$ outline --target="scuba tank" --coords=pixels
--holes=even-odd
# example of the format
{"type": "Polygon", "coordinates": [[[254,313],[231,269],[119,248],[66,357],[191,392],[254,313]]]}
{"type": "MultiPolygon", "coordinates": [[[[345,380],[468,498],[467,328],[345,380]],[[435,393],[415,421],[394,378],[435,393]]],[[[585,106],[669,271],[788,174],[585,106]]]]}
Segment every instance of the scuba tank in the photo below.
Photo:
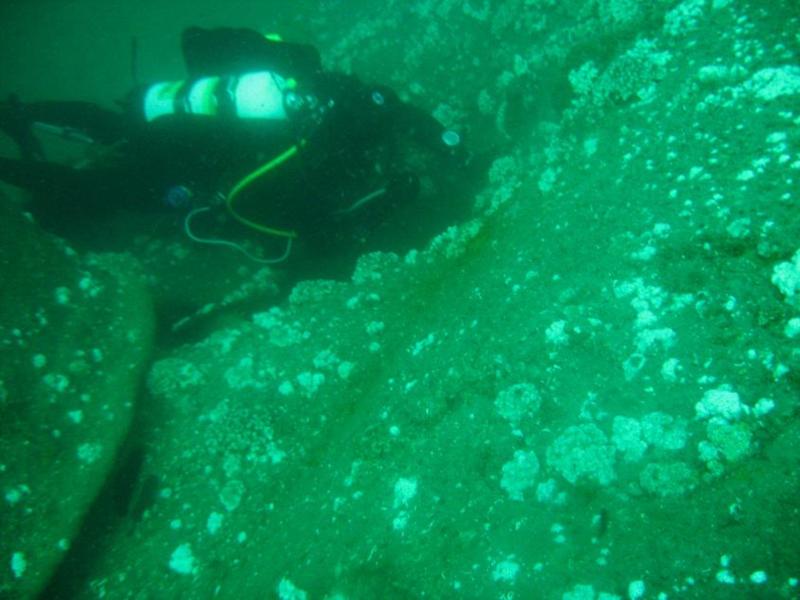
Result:
{"type": "Polygon", "coordinates": [[[291,112],[296,112],[302,103],[306,107],[306,102],[298,103],[299,96],[296,92],[296,82],[269,71],[259,71],[234,75],[205,77],[198,79],[156,83],[147,88],[143,101],[144,119],[149,122],[166,115],[183,114],[213,116],[227,116],[242,119],[277,120],[287,120],[291,112]]]}

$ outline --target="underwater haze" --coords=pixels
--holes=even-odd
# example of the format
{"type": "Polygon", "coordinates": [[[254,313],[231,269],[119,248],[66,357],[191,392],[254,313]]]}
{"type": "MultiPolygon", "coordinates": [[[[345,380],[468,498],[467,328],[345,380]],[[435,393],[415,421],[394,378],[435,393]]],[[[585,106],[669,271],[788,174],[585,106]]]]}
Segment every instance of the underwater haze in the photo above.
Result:
{"type": "MultiPolygon", "coordinates": [[[[23,191],[4,185],[0,209],[0,599],[369,599],[620,600],[800,598],[800,8],[795,0],[432,0],[160,3],[39,0],[1,4],[0,96],[16,93],[23,100],[76,99],[112,107],[135,83],[185,78],[179,35],[185,27],[247,27],[318,47],[324,67],[388,86],[459,135],[479,176],[469,185],[439,188],[425,201],[448,206],[466,197],[472,212],[421,239],[388,218],[373,249],[265,266],[227,248],[195,244],[171,215],[113,214],[100,227],[70,226],[70,235],[40,223],[23,191]]],[[[15,144],[1,140],[0,157],[13,156],[15,144]]]]}

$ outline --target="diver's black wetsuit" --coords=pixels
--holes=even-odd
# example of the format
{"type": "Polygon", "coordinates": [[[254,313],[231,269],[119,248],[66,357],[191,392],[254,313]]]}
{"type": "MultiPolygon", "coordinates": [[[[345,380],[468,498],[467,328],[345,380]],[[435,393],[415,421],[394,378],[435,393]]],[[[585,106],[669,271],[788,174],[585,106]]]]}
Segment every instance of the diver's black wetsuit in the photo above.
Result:
{"type": "Polygon", "coordinates": [[[33,211],[44,224],[65,219],[96,218],[99,213],[127,208],[133,210],[164,209],[160,200],[173,185],[186,185],[202,198],[224,193],[252,171],[293,145],[298,149],[297,155],[249,186],[241,201],[250,218],[297,230],[300,235],[346,236],[380,226],[405,204],[405,216],[393,227],[415,227],[433,220],[425,211],[438,212],[429,202],[417,212],[408,209],[420,196],[420,186],[429,183],[429,198],[442,193],[458,178],[464,159],[460,145],[446,143],[446,129],[429,114],[402,101],[386,86],[367,86],[353,77],[324,71],[317,51],[312,46],[272,41],[249,29],[186,29],[182,41],[189,81],[266,71],[291,80],[298,92],[285,95],[284,105],[291,96],[300,104],[284,107],[288,117],[280,121],[236,118],[221,108],[216,116],[199,115],[179,109],[157,118],[145,115],[146,87],[132,92],[120,113],[82,102],[38,102],[22,104],[13,100],[0,105],[0,125],[20,146],[21,159],[0,158],[0,179],[33,191],[43,204],[33,204],[33,211]],[[95,160],[89,168],[78,169],[45,161],[44,151],[29,127],[35,122],[65,126],[112,149],[108,158],[95,160]]]}

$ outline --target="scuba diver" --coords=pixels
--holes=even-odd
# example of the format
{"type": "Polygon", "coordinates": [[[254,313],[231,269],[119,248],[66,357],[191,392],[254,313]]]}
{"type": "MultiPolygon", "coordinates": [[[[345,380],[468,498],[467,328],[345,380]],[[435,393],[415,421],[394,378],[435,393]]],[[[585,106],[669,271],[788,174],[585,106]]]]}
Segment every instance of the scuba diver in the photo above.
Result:
{"type": "Polygon", "coordinates": [[[188,78],[135,87],[116,112],[88,102],[47,101],[23,103],[13,96],[0,104],[0,127],[18,146],[20,158],[0,158],[0,179],[31,192],[30,209],[42,226],[60,233],[70,224],[87,222],[121,211],[163,211],[176,207],[186,211],[183,223],[186,234],[196,242],[243,248],[227,238],[240,236],[241,231],[226,236],[200,235],[197,229],[221,228],[219,214],[229,215],[223,226],[237,225],[267,237],[269,257],[251,257],[262,262],[279,262],[289,255],[294,239],[321,255],[345,248],[358,253],[368,250],[395,250],[423,242],[469,213],[469,204],[457,199],[469,161],[459,135],[422,110],[400,100],[395,92],[382,85],[366,85],[353,76],[323,70],[318,51],[310,45],[290,43],[248,29],[191,27],[182,33],[182,47],[188,78]],[[100,154],[73,166],[48,160],[39,137],[49,131],[103,150],[100,154]]]}

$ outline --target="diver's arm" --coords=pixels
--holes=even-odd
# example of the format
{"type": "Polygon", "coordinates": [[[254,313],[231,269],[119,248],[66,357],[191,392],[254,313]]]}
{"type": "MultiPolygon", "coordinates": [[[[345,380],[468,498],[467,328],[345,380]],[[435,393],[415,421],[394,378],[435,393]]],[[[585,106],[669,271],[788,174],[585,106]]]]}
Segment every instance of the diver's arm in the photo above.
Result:
{"type": "Polygon", "coordinates": [[[411,104],[404,102],[400,102],[395,110],[396,117],[395,122],[395,128],[402,131],[406,131],[414,140],[424,147],[433,151],[444,158],[450,158],[462,163],[466,161],[466,154],[459,134],[447,128],[429,113],[411,104]]]}

